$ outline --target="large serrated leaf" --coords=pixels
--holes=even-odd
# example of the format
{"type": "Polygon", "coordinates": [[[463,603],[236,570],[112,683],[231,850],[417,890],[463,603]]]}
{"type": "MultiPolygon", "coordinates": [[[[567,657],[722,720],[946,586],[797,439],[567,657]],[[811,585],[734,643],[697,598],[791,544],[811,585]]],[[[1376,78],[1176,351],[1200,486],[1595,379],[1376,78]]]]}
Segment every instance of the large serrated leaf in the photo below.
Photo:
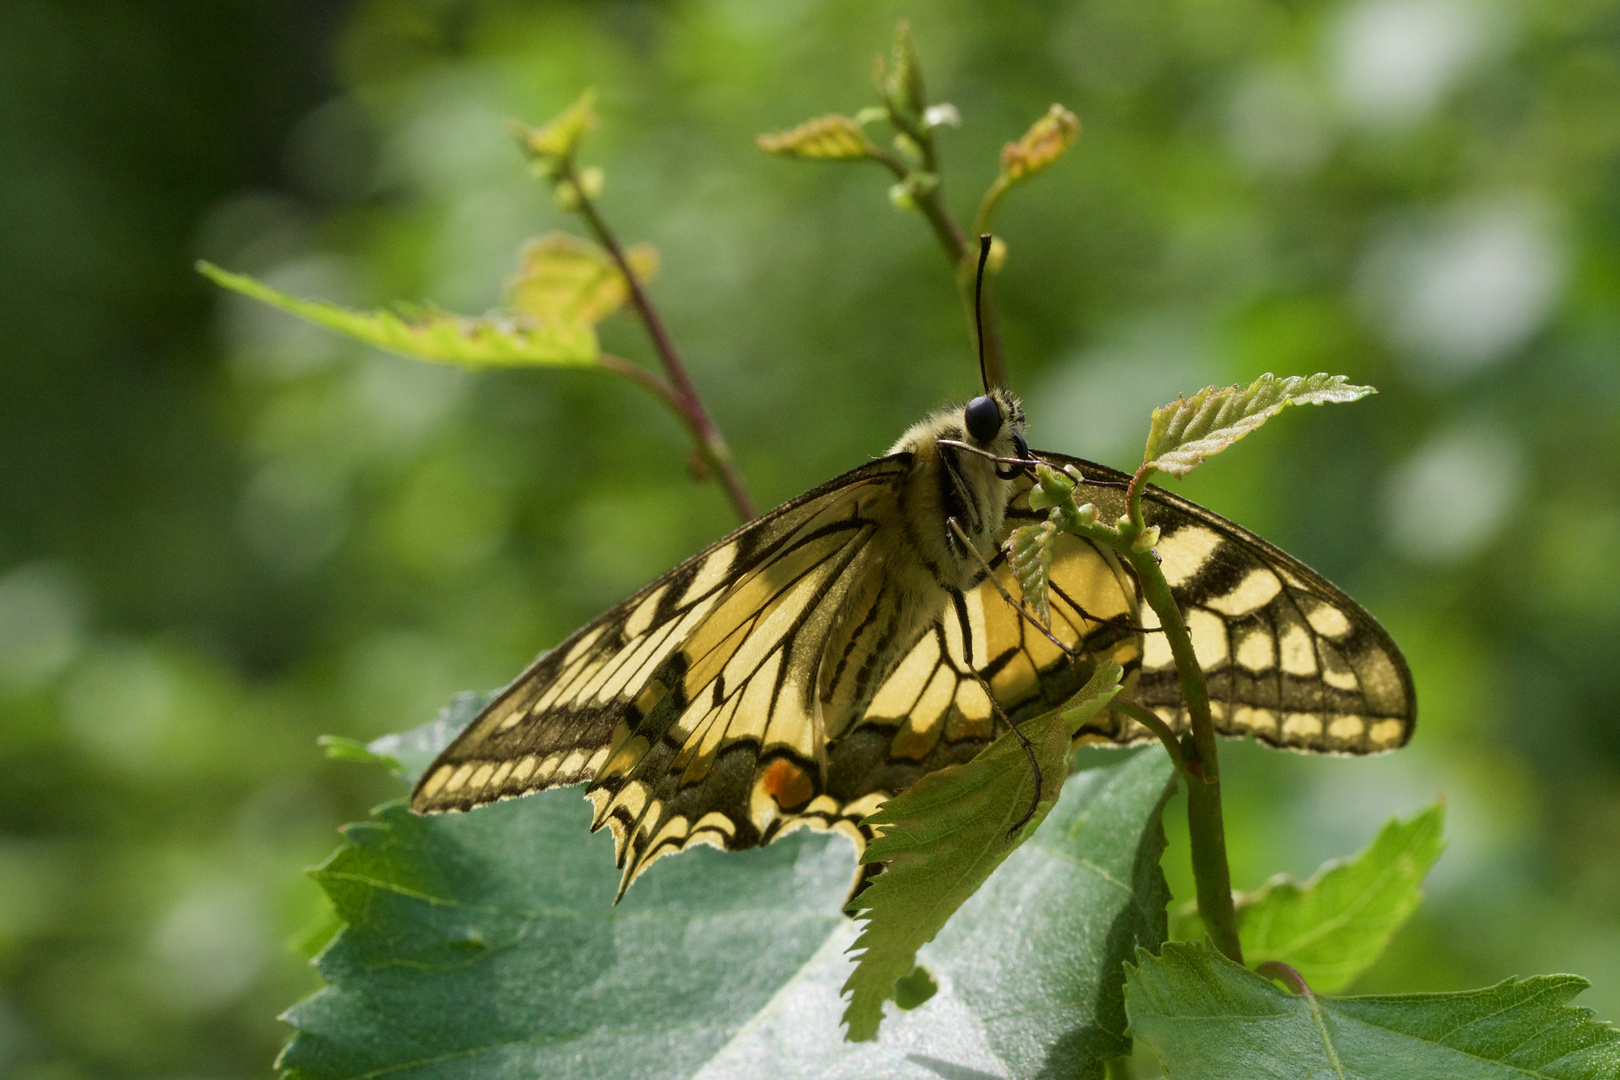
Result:
{"type": "MultiPolygon", "coordinates": [[[[1101,1061],[1125,1052],[1122,963],[1138,945],[1155,946],[1164,939],[1167,890],[1158,866],[1164,843],[1160,816],[1171,773],[1162,753],[1138,753],[1071,776],[1044,826],[993,874],[921,956],[940,988],[926,1003],[888,1018],[877,1041],[854,1044],[842,1040],[840,988],[850,975],[856,927],[837,912],[854,864],[842,839],[800,833],[761,851],[725,854],[704,849],[662,861],[618,909],[610,903],[618,879],[608,839],[588,834],[589,806],[572,791],[554,791],[461,815],[418,818],[393,805],[349,832],[350,842],[319,873],[348,925],[317,962],[331,985],[286,1014],[298,1030],[281,1067],[308,1080],[386,1075],[404,1078],[701,1077],[705,1080],[937,1080],[940,1075],[1101,1077],[1101,1061]]],[[[425,728],[372,743],[414,773],[477,712],[485,696],[468,694],[425,728]]]]}
{"type": "Polygon", "coordinates": [[[1422,902],[1421,882],[1443,850],[1443,804],[1435,804],[1407,821],[1391,820],[1368,847],[1351,860],[1327,864],[1302,885],[1280,877],[1239,901],[1239,930],[1245,959],[1250,965],[1274,959],[1296,968],[1316,992],[1338,993],[1377,959],[1393,935],[1422,902]]]}
{"type": "Polygon", "coordinates": [[[1235,443],[1288,405],[1352,402],[1376,391],[1371,387],[1349,385],[1344,376],[1321,374],[1280,378],[1267,373],[1248,386],[1210,387],[1154,410],[1143,463],[1176,476],[1184,476],[1206,459],[1235,443]]]}
{"type": "MultiPolygon", "coordinates": [[[[874,1038],[882,1020],[882,1008],[898,980],[912,971],[918,949],[934,938],[950,917],[1040,824],[1057,799],[1066,772],[1065,761],[1072,737],[1070,720],[1055,711],[1020,725],[1040,768],[1039,804],[1036,777],[1023,742],[1014,731],[1004,734],[970,762],[930,773],[864,820],[880,834],[867,846],[863,863],[885,863],[884,871],[855,901],[866,927],[853,947],[859,954],[858,963],[845,988],[851,999],[844,1017],[851,1042],[874,1038]]],[[[1117,693],[1121,673],[1117,664],[1104,664],[1069,705],[1093,714],[1117,693]]]]}
{"type": "Polygon", "coordinates": [[[504,317],[471,318],[429,310],[404,315],[386,310],[363,312],[320,301],[295,298],[246,276],[225,271],[207,262],[199,262],[198,270],[217,284],[372,346],[420,359],[469,366],[578,366],[595,364],[598,357],[598,341],[592,324],[585,322],[504,317]]]}
{"type": "Polygon", "coordinates": [[[1459,993],[1397,995],[1338,999],[1293,994],[1198,943],[1167,943],[1161,957],[1139,952],[1137,966],[1127,969],[1125,997],[1131,1033],[1155,1049],[1169,1078],[1280,1080],[1307,1077],[1405,1080],[1434,1077],[1449,1080],[1614,1080],[1620,1076],[1620,1033],[1567,1003],[1590,984],[1570,974],[1511,980],[1487,988],[1459,993]]]}
{"type": "Polygon", "coordinates": [[[851,874],[848,848],[804,837],[734,856],[705,850],[667,861],[617,908],[612,903],[617,879],[609,837],[588,835],[589,808],[574,791],[556,791],[455,816],[420,818],[398,803],[383,807],[370,822],[347,829],[348,844],[312,874],[333,901],[346,927],[316,961],[328,986],[284,1016],[298,1030],[279,1066],[302,1077],[356,1077],[381,1073],[410,1077],[690,1077],[790,980],[844,921],[837,908],[851,874]]]}

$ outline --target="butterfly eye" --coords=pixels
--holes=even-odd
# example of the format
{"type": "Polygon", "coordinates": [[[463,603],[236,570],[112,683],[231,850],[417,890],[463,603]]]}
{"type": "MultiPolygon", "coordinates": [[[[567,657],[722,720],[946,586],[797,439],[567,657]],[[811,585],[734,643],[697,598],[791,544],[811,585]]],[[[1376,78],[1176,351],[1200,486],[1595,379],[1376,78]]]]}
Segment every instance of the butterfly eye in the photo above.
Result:
{"type": "Polygon", "coordinates": [[[993,439],[1000,431],[1002,426],[1002,417],[999,405],[989,396],[979,396],[970,401],[964,411],[964,420],[967,431],[977,442],[986,443],[993,439]]]}

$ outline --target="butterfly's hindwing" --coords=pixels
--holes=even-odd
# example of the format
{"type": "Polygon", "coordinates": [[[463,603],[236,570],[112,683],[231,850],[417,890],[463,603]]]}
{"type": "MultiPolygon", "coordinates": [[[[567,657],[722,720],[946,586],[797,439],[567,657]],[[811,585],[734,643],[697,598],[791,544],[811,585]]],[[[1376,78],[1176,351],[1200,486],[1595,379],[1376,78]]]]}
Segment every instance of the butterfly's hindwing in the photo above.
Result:
{"type": "MultiPolygon", "coordinates": [[[[1311,752],[1365,754],[1400,748],[1409,740],[1415,724],[1415,700],[1410,673],[1396,644],[1360,605],[1302,563],[1240,527],[1164,490],[1149,486],[1144,493],[1144,518],[1162,530],[1157,550],[1166,579],[1183,612],[1207,685],[1216,729],[1227,735],[1250,735],[1275,747],[1311,752]]],[[[1126,692],[1181,731],[1189,721],[1170,649],[1152,610],[1140,601],[1132,579],[1125,577],[1119,602],[1143,628],[1139,669],[1126,692]]],[[[1054,598],[1067,592],[1089,608],[1099,576],[1075,577],[1085,563],[1054,558],[1051,587],[1054,598]]],[[[1122,490],[1083,484],[1076,492],[1077,501],[1096,503],[1099,520],[1112,520],[1125,511],[1122,490]]],[[[1042,452],[1041,458],[1077,467],[1086,478],[1123,483],[1130,477],[1092,463],[1042,452]]],[[[1140,724],[1113,717],[1117,730],[1093,732],[1114,742],[1140,741],[1152,737],[1140,724]]],[[[1045,516],[1028,509],[1027,492],[1016,497],[1008,517],[1015,525],[1045,516]]]]}

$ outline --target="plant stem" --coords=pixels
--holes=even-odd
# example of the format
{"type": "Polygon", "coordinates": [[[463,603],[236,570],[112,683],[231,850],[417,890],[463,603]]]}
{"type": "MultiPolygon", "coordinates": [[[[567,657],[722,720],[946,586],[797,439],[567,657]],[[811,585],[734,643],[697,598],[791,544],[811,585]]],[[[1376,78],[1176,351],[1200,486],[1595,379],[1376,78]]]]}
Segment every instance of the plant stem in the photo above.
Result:
{"type": "Polygon", "coordinates": [[[622,357],[604,352],[598,354],[598,363],[602,368],[636,383],[654,395],[682,421],[683,425],[687,424],[687,419],[683,414],[674,392],[666,381],[646,368],[622,357]]]}
{"type": "Polygon", "coordinates": [[[1180,742],[1170,727],[1154,713],[1130,700],[1116,696],[1110,704],[1110,708],[1119,710],[1136,720],[1158,737],[1172,761],[1178,772],[1186,774],[1193,779],[1199,778],[1196,774],[1190,773],[1180,742]]]}
{"type": "Polygon", "coordinates": [[[631,378],[661,397],[689,430],[699,455],[719,479],[739,518],[745,522],[759,516],[722,435],[707,413],[650,298],[630,266],[618,241],[585,193],[570,163],[562,178],[573,184],[578,196],[577,212],[582,216],[596,238],[607,250],[627,283],[632,304],[640,317],[664,368],[667,382],[656,385],[650,380],[625,369],[639,367],[619,358],[607,365],[617,373],[631,378]]]}
{"type": "MultiPolygon", "coordinates": [[[[925,194],[914,194],[913,200],[929,224],[952,266],[960,299],[963,303],[971,335],[974,324],[973,287],[976,245],[970,246],[968,237],[951,214],[943,199],[937,160],[931,135],[916,138],[924,153],[922,171],[933,175],[937,180],[925,194]]],[[[992,385],[1007,386],[1006,368],[1001,344],[995,306],[987,291],[982,305],[985,363],[985,371],[992,385]]],[[[883,165],[904,185],[915,175],[910,166],[897,155],[873,144],[867,151],[869,157],[883,165]]]]}
{"type": "Polygon", "coordinates": [[[1130,551],[1128,556],[1142,587],[1144,598],[1158,616],[1173,654],[1191,722],[1191,738],[1183,740],[1183,749],[1192,777],[1188,785],[1188,821],[1199,914],[1214,945],[1236,963],[1243,964],[1224,837],[1217,745],[1206,687],[1184,619],[1152,551],[1130,551]]]}
{"type": "Polygon", "coordinates": [[[1313,996],[1311,990],[1301,974],[1291,966],[1280,961],[1270,960],[1258,964],[1255,969],[1256,973],[1283,982],[1289,986],[1296,995],[1307,997],[1313,996]]]}

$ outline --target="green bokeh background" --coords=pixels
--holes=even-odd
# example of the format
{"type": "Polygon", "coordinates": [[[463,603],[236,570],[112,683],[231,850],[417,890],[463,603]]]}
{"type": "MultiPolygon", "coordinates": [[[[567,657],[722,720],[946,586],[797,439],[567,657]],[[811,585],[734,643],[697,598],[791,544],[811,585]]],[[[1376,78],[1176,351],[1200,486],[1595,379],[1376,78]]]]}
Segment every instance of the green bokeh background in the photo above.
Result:
{"type": "MultiPolygon", "coordinates": [[[[374,736],[425,722],[454,690],[501,685],[540,649],[734,523],[717,489],[689,483],[681,430],[634,387],[591,372],[454,372],[372,352],[215,290],[189,269],[199,255],[297,293],[361,305],[410,298],[475,313],[496,302],[520,241],[566,222],[502,131],[504,116],[544,119],[594,84],[604,122],[584,154],[607,171],[601,206],[626,240],[651,240],[664,257],[653,292],[758,500],[768,506],[879,453],[928,407],[972,393],[976,376],[948,271],[921,219],[892,210],[878,169],[783,162],[753,148],[752,134],[870,103],[870,59],[909,14],[934,98],[956,104],[965,123],[942,136],[947,195],[965,219],[1007,141],[1058,100],[1086,125],[1071,156],[1010,198],[997,223],[1011,256],[997,285],[1012,377],[1030,407],[1032,444],[1130,467],[1154,404],[1207,383],[1327,369],[1382,390],[1356,406],[1289,412],[1179,488],[1284,546],[1361,597],[1408,651],[1422,715],[1412,747],[1376,761],[1305,759],[1233,744],[1226,753],[1234,877],[1240,888],[1359,849],[1387,816],[1447,798],[1451,846],[1429,881],[1429,902],[1359,989],[1445,989],[1562,970],[1594,979],[1584,1003],[1620,1020],[1620,160],[1620,3],[1615,0],[1084,0],[1036,5],[762,2],[560,3],[376,0],[356,5],[174,0],[78,5],[23,0],[0,7],[0,1074],[31,1078],[260,1076],[286,1034],[273,1015],[316,984],[294,944],[319,935],[324,901],[299,871],[334,847],[334,828],[395,791],[374,771],[322,760],[316,735],[374,736]]],[[[609,349],[649,360],[637,328],[619,315],[602,328],[609,349]]],[[[1165,864],[1179,896],[1191,895],[1183,846],[1165,864]]]]}

